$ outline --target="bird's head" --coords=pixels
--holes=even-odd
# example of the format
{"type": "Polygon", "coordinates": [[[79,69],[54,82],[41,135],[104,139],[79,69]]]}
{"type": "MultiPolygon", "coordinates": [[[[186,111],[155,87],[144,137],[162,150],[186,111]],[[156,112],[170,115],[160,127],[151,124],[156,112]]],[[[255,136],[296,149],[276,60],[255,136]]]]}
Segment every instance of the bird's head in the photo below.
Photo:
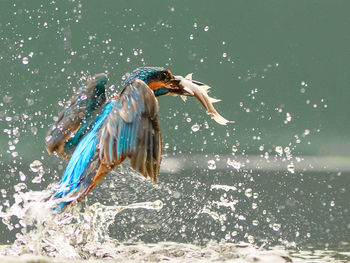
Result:
{"type": "Polygon", "coordinates": [[[136,78],[140,79],[146,83],[153,91],[156,97],[164,95],[180,96],[185,101],[188,96],[192,97],[196,97],[206,109],[208,114],[217,122],[222,125],[226,125],[228,122],[232,122],[234,121],[229,121],[224,118],[217,112],[213,106],[213,103],[221,101],[208,96],[209,86],[202,83],[198,81],[192,80],[192,74],[188,74],[186,77],[178,76],[174,76],[171,71],[165,68],[161,67],[143,67],[134,70],[128,77],[125,82],[129,82],[136,78]]]}
{"type": "Polygon", "coordinates": [[[168,94],[170,90],[169,91],[170,86],[169,88],[170,81],[174,79],[174,77],[172,73],[168,69],[161,67],[143,67],[135,69],[128,77],[127,76],[126,83],[130,82],[135,78],[139,79],[143,81],[153,90],[156,97],[168,94]]]}

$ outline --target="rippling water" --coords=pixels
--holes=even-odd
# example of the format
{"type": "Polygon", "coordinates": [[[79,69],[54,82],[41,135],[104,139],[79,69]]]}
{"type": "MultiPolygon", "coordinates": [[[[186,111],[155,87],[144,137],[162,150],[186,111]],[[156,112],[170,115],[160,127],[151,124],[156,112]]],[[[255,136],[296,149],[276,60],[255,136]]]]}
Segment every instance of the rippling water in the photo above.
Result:
{"type": "MultiPolygon", "coordinates": [[[[295,235],[307,236],[310,232],[319,241],[323,239],[322,233],[316,233],[321,229],[329,227],[326,222],[313,228],[306,229],[301,221],[296,221],[294,226],[288,224],[288,220],[283,219],[283,208],[276,200],[274,205],[279,206],[279,212],[269,205],[268,191],[251,188],[249,181],[256,176],[255,185],[259,184],[258,176],[252,172],[247,174],[235,173],[239,182],[240,174],[245,180],[240,183],[224,184],[225,176],[232,176],[219,159],[215,161],[215,171],[208,163],[208,170],[205,174],[194,170],[182,170],[181,175],[176,173],[173,159],[169,159],[165,164],[159,185],[154,185],[149,181],[142,178],[129,168],[121,168],[105,179],[103,183],[94,190],[89,198],[80,204],[68,208],[62,213],[52,213],[51,204],[42,201],[48,196],[50,191],[28,191],[22,182],[15,186],[16,192],[13,197],[13,203],[7,208],[3,208],[0,217],[9,230],[17,232],[15,242],[0,247],[0,255],[4,256],[2,262],[11,262],[11,256],[20,256],[24,263],[36,259],[51,262],[54,258],[67,259],[113,259],[117,261],[148,261],[152,262],[165,261],[179,262],[196,261],[209,261],[213,260],[239,262],[275,262],[347,262],[349,258],[349,243],[337,243],[337,250],[331,249],[332,239],[325,242],[317,242],[312,238],[302,238],[305,242],[299,242],[295,235]],[[45,257],[22,256],[27,253],[45,257]],[[202,176],[199,181],[195,179],[198,173],[202,176]],[[249,211],[244,209],[250,207],[249,211]]],[[[296,203],[288,205],[295,209],[296,203]]],[[[306,217],[305,209],[299,207],[306,217]]]]}

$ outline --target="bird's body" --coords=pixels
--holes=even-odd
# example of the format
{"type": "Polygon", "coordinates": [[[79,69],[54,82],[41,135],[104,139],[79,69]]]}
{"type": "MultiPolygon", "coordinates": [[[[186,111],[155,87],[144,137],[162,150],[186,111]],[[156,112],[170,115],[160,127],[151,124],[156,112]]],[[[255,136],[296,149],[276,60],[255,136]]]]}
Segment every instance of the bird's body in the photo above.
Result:
{"type": "MultiPolygon", "coordinates": [[[[76,123],[76,118],[65,119],[66,116],[71,116],[65,112],[71,110],[71,106],[66,108],[50,133],[51,138],[47,142],[47,148],[50,153],[54,151],[65,157],[69,156],[65,149],[74,149],[59,185],[53,192],[51,199],[57,199],[57,211],[73,201],[79,201],[87,195],[102,179],[108,173],[127,158],[130,158],[130,165],[144,176],[152,179],[156,183],[161,161],[161,134],[158,116],[158,103],[156,97],[168,94],[179,95],[196,96],[209,111],[208,103],[212,106],[209,98],[204,91],[201,98],[197,97],[198,87],[194,88],[183,86],[184,78],[176,77],[167,69],[159,67],[143,67],[135,70],[126,78],[124,87],[118,96],[112,101],[97,104],[93,107],[85,107],[76,112],[85,111],[85,117],[81,118],[79,128],[59,128],[69,126],[68,122],[72,121],[72,125],[76,123]],[[76,132],[70,137],[66,136],[67,130],[76,132]],[[93,112],[98,112],[91,121],[92,112],[88,112],[91,108],[93,112]],[[87,127],[80,135],[79,131],[82,127],[87,127]],[[60,126],[60,123],[65,123],[65,126],[60,126]],[[202,100],[206,95],[207,99],[202,100]]],[[[103,74],[99,74],[88,83],[87,87],[92,83],[103,83],[95,80],[103,74]]],[[[91,97],[88,100],[98,100],[102,93],[91,97]]],[[[197,86],[203,84],[198,82],[197,86]]],[[[104,86],[107,81],[103,81],[104,86]]]]}

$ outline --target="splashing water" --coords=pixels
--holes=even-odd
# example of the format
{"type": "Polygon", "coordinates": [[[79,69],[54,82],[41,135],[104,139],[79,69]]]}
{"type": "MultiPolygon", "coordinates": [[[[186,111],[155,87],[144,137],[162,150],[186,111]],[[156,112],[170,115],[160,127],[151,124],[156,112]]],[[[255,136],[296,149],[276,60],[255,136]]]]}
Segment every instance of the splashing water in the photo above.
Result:
{"type": "MultiPolygon", "coordinates": [[[[116,260],[146,261],[155,262],[163,260],[174,260],[178,262],[198,261],[209,260],[213,261],[252,262],[258,258],[261,262],[290,262],[291,258],[290,253],[299,259],[292,262],[304,262],[298,252],[291,252],[285,249],[277,248],[267,251],[254,245],[260,237],[250,228],[268,224],[271,232],[280,233],[285,226],[268,213],[266,218],[254,218],[244,212],[241,206],[244,202],[250,202],[253,210],[257,211],[261,205],[257,190],[238,183],[232,185],[212,184],[206,188],[205,184],[191,185],[194,193],[189,195],[181,191],[189,182],[183,182],[179,185],[174,182],[170,185],[160,183],[160,187],[155,187],[130,170],[118,170],[119,176],[114,172],[113,177],[106,178],[108,183],[102,184],[100,191],[105,190],[111,203],[107,205],[96,202],[88,207],[85,202],[68,208],[62,213],[55,214],[51,211],[55,203],[43,202],[50,194],[49,190],[38,192],[32,191],[26,192],[26,186],[22,183],[15,185],[14,204],[6,209],[2,208],[0,216],[4,224],[10,229],[21,228],[21,232],[16,234],[16,240],[13,245],[0,246],[0,261],[2,256],[20,256],[28,253],[42,256],[37,258],[31,255],[31,259],[39,259],[45,262],[51,262],[46,256],[58,258],[64,262],[64,259],[95,259],[110,258],[116,260]],[[206,189],[211,195],[206,198],[207,202],[201,203],[205,206],[198,205],[198,198],[191,204],[181,218],[189,216],[197,221],[193,230],[189,229],[185,221],[181,221],[180,234],[194,234],[201,229],[200,221],[205,222],[203,226],[212,228],[214,223],[219,224],[219,230],[211,229],[212,238],[201,247],[193,244],[176,242],[139,243],[138,239],[133,239],[132,235],[137,235],[134,229],[128,228],[131,235],[122,242],[111,233],[117,228],[123,228],[118,222],[123,215],[128,220],[132,221],[134,216],[142,218],[146,228],[147,217],[144,212],[155,211],[155,219],[160,227],[176,227],[168,220],[176,220],[176,216],[170,214],[169,209],[179,204],[182,199],[196,198],[197,188],[206,189]],[[127,186],[131,187],[133,194],[142,193],[149,202],[139,202],[135,199],[124,198],[132,203],[120,205],[113,204],[114,200],[121,200],[118,195],[124,196],[129,191],[119,192],[127,186]],[[216,238],[221,232],[225,234],[221,242],[216,238]],[[230,228],[230,222],[236,222],[234,229],[230,228]],[[246,243],[236,242],[243,237],[246,243]],[[127,174],[130,179],[125,179],[127,174]],[[124,214],[125,209],[129,211],[124,214]]],[[[147,232],[156,235],[160,233],[150,219],[147,232]]],[[[220,161],[216,161],[217,168],[209,171],[218,172],[220,161]]],[[[316,255],[322,263],[324,255],[316,255]]],[[[172,232],[167,232],[170,240],[172,232]]],[[[102,202],[104,198],[96,198],[102,202]]],[[[220,160],[225,163],[227,159],[220,160]]]]}
{"type": "Polygon", "coordinates": [[[22,228],[21,232],[16,234],[16,241],[10,246],[1,246],[0,255],[7,255],[18,256],[25,253],[31,253],[39,255],[46,255],[51,257],[70,258],[87,258],[94,257],[98,258],[111,257],[116,257],[113,254],[114,248],[120,244],[117,241],[109,236],[109,227],[114,221],[116,215],[126,209],[135,209],[158,210],[162,209],[163,205],[162,201],[136,203],[124,206],[107,206],[97,203],[86,207],[84,211],[82,209],[83,204],[79,204],[69,207],[62,213],[54,213],[52,209],[56,203],[43,201],[50,196],[50,190],[22,192],[23,188],[14,195],[15,203],[6,210],[0,212],[0,217],[5,225],[11,230],[20,226],[22,228]],[[14,219],[20,223],[13,223],[14,219]]]}

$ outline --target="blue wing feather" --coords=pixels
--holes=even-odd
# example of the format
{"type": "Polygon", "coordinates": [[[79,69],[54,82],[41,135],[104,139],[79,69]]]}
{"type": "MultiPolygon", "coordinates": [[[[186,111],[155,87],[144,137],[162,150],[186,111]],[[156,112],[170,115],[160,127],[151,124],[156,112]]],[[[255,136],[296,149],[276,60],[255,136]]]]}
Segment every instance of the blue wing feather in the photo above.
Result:
{"type": "Polygon", "coordinates": [[[131,166],[146,177],[150,177],[156,182],[161,160],[161,137],[158,116],[158,108],[157,101],[152,90],[141,80],[133,80],[122,92],[117,104],[115,106],[112,114],[108,116],[101,131],[101,138],[99,146],[101,158],[105,157],[107,162],[116,163],[125,156],[129,156],[131,160],[131,166]]]}
{"type": "Polygon", "coordinates": [[[78,145],[73,154],[66,168],[63,176],[53,196],[59,198],[76,192],[80,190],[81,184],[80,185],[82,176],[90,163],[93,156],[95,152],[99,137],[99,130],[103,122],[110,112],[115,102],[111,102],[106,105],[105,109],[101,115],[97,117],[94,125],[92,130],[86,135],[78,145]]]}

